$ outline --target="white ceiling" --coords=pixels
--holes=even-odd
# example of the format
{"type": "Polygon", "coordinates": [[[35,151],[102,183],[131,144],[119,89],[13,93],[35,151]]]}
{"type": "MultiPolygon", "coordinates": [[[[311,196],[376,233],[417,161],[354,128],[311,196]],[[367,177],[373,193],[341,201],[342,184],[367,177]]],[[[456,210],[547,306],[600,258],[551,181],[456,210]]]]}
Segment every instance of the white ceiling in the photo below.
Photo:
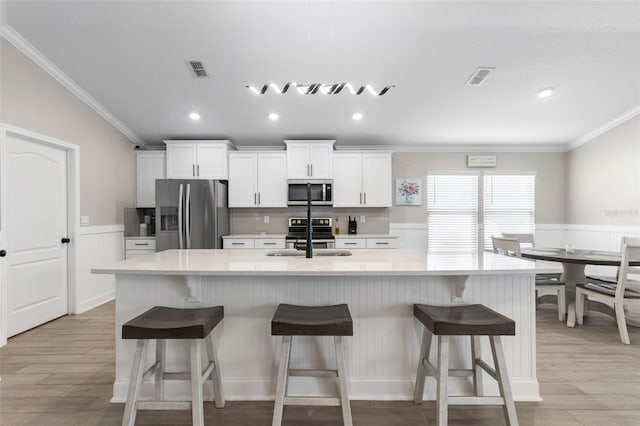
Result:
{"type": "Polygon", "coordinates": [[[180,1],[8,1],[6,23],[145,141],[153,145],[170,138],[229,138],[237,145],[275,145],[288,138],[332,138],[340,145],[389,145],[436,144],[556,146],[569,143],[640,106],[640,1],[541,1],[351,2],[331,1],[188,2],[180,1]],[[244,85],[286,81],[333,83],[372,84],[376,89],[392,83],[397,86],[384,96],[339,94],[304,96],[297,93],[254,95],[244,85]],[[494,71],[480,87],[464,86],[471,73],[479,66],[496,67],[494,71]],[[187,59],[202,60],[212,78],[194,80],[186,66],[187,59]],[[555,95],[543,100],[534,96],[538,90],[549,86],[556,87],[555,95]],[[192,110],[203,115],[198,123],[187,119],[192,110]],[[364,113],[364,119],[356,123],[351,117],[355,111],[364,113]],[[270,112],[278,112],[280,120],[272,123],[267,117],[270,112]]]}

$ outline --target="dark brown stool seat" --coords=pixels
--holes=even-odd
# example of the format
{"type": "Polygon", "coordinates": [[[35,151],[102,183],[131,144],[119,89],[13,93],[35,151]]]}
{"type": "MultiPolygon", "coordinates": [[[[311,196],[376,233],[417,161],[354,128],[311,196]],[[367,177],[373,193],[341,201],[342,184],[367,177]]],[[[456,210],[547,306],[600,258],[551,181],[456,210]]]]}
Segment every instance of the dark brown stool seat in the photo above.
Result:
{"type": "Polygon", "coordinates": [[[438,426],[446,426],[448,422],[448,405],[477,405],[481,404],[494,405],[502,405],[507,425],[517,425],[518,421],[507,372],[500,336],[504,335],[511,336],[515,335],[515,321],[481,304],[449,306],[435,306],[420,304],[414,304],[414,315],[424,326],[421,349],[418,364],[414,394],[414,401],[418,404],[422,402],[426,377],[430,375],[436,379],[437,387],[436,419],[438,426]],[[470,369],[449,370],[450,336],[465,335],[470,336],[472,361],[470,369]],[[473,381],[474,396],[449,396],[447,390],[448,376],[471,376],[473,381]],[[500,392],[500,397],[483,396],[483,386],[482,369],[497,381],[500,392]],[[481,358],[480,336],[488,336],[493,358],[493,368],[481,358]],[[433,365],[429,359],[432,340],[433,336],[437,336],[438,342],[437,366],[433,365]]]}
{"type": "Polygon", "coordinates": [[[304,335],[327,336],[353,336],[353,323],[348,306],[349,305],[343,304],[328,306],[302,306],[286,304],[280,304],[277,309],[272,320],[271,327],[271,335],[280,335],[299,336],[304,335]]]}
{"type": "Polygon", "coordinates": [[[223,306],[192,309],[185,309],[156,306],[129,321],[122,326],[122,339],[204,339],[220,322],[224,317],[224,310],[223,306]]]}
{"type": "Polygon", "coordinates": [[[435,335],[515,335],[515,322],[509,318],[502,315],[480,304],[457,306],[434,306],[419,304],[414,304],[414,316],[421,322],[435,335]]]}
{"type": "Polygon", "coordinates": [[[122,426],[134,426],[136,413],[140,409],[158,410],[175,409],[191,409],[193,425],[204,425],[203,394],[203,386],[208,380],[212,382],[216,407],[223,408],[225,403],[222,392],[220,368],[211,333],[224,317],[224,310],[223,306],[189,309],[156,306],[122,325],[122,339],[137,339],[136,348],[129,385],[127,400],[122,422],[122,426]],[[188,339],[190,351],[190,371],[186,373],[174,372],[165,372],[166,362],[166,340],[188,339]],[[191,401],[167,401],[164,397],[164,381],[169,380],[180,380],[186,377],[191,379],[191,401]],[[138,400],[143,379],[150,375],[154,376],[155,400],[138,400]],[[148,347],[151,340],[155,340],[155,362],[145,371],[148,347]],[[206,348],[205,364],[203,362],[203,352],[206,348]]]}
{"type": "Polygon", "coordinates": [[[280,303],[272,319],[271,328],[273,336],[282,336],[282,342],[272,425],[281,426],[284,407],[286,405],[324,405],[341,406],[344,426],[352,426],[352,419],[349,400],[347,391],[343,343],[343,336],[353,336],[353,321],[347,304],[343,304],[327,306],[300,306],[280,303]],[[333,336],[336,356],[336,370],[300,370],[290,369],[289,366],[293,336],[333,336]],[[287,385],[289,376],[307,376],[337,378],[339,395],[335,397],[317,396],[287,396],[287,385]]]}

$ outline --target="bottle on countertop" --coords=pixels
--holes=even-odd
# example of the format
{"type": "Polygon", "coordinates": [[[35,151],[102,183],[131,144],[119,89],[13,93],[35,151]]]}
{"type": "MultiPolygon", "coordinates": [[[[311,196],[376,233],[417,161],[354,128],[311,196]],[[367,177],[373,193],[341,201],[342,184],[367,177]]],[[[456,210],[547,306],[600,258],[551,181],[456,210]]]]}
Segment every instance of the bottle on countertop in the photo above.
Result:
{"type": "Polygon", "coordinates": [[[339,219],[336,215],[335,226],[335,233],[336,235],[340,234],[340,228],[339,219]]]}

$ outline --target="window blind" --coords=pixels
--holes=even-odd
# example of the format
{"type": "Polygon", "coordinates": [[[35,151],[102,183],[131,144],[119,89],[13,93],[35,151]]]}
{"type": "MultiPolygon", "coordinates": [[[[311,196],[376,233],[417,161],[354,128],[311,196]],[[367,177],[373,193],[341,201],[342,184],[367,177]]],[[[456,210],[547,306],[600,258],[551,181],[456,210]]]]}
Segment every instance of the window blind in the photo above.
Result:
{"type": "Polygon", "coordinates": [[[433,252],[454,251],[467,251],[476,250],[477,246],[478,222],[478,175],[427,175],[427,216],[428,238],[428,250],[433,252]]]}
{"type": "Polygon", "coordinates": [[[535,175],[485,175],[483,179],[484,243],[485,249],[492,249],[491,236],[503,233],[535,233],[535,175]]]}

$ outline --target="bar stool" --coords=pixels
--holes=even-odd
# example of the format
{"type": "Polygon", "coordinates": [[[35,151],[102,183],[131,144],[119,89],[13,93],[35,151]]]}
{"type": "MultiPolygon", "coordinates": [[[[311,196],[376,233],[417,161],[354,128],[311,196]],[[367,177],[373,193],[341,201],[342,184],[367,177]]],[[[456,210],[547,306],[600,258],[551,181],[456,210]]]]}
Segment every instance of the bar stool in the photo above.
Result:
{"type": "Polygon", "coordinates": [[[518,426],[518,420],[506,368],[500,335],[515,335],[515,322],[508,318],[480,304],[457,306],[432,306],[414,303],[414,316],[425,326],[423,334],[414,394],[414,400],[418,405],[422,402],[425,379],[428,374],[434,376],[437,383],[436,410],[437,426],[446,426],[448,421],[448,405],[502,405],[507,425],[518,426]],[[465,335],[471,338],[472,365],[470,370],[448,370],[450,337],[455,335],[465,335]],[[448,376],[473,376],[474,396],[448,396],[447,389],[448,376]],[[482,396],[482,378],[480,369],[485,371],[499,383],[500,397],[490,397],[482,396]],[[485,335],[489,336],[495,369],[490,367],[480,356],[479,337],[485,335]],[[438,336],[438,364],[437,368],[428,360],[433,335],[438,336]]]}
{"type": "Polygon", "coordinates": [[[137,339],[137,348],[135,353],[122,426],[134,426],[136,414],[138,409],[159,410],[192,410],[192,421],[194,425],[204,425],[202,385],[208,380],[212,381],[216,407],[223,408],[225,403],[222,391],[219,364],[211,336],[211,332],[224,317],[224,306],[193,309],[182,309],[157,306],[122,325],[122,339],[137,339]],[[190,343],[190,373],[166,373],[166,343],[167,339],[188,339],[190,343]],[[191,378],[192,401],[164,401],[164,380],[183,380],[191,378]],[[151,375],[155,376],[155,401],[138,400],[142,380],[151,375]],[[148,344],[151,339],[156,339],[156,354],[154,364],[144,372],[144,366],[148,344]],[[203,340],[206,344],[207,364],[203,371],[202,355],[203,349],[203,340]]]}
{"type": "Polygon", "coordinates": [[[283,336],[272,425],[280,426],[282,421],[284,405],[320,405],[341,406],[344,426],[352,426],[352,419],[346,381],[343,342],[343,336],[353,336],[353,324],[348,305],[344,304],[328,306],[301,306],[285,304],[279,304],[271,323],[271,336],[283,336]],[[292,340],[292,336],[334,336],[337,370],[295,370],[289,368],[292,340]],[[287,396],[288,376],[338,377],[338,397],[311,397],[287,396]]]}

